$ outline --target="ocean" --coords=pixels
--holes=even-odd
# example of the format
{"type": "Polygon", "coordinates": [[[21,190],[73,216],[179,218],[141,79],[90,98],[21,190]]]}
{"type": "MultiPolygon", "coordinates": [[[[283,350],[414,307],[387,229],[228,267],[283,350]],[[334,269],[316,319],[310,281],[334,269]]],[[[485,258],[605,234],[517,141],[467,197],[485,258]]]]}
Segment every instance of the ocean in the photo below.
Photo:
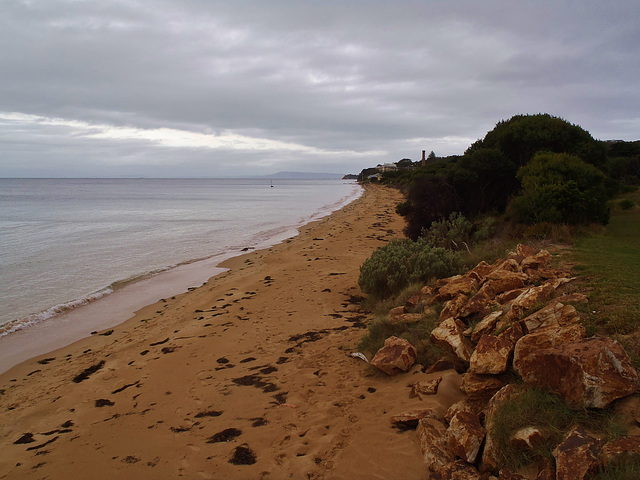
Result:
{"type": "Polygon", "coordinates": [[[181,293],[222,271],[217,264],[248,249],[268,247],[296,234],[298,227],[324,216],[356,199],[362,189],[352,181],[326,180],[205,179],[0,179],[0,372],[42,348],[58,347],[87,335],[91,330],[126,320],[135,310],[169,295],[181,293]],[[89,313],[88,306],[102,304],[109,299],[118,312],[106,317],[89,313]],[[44,342],[53,336],[61,337],[55,344],[44,342]],[[126,298],[123,292],[134,289],[135,293],[126,298]]]}

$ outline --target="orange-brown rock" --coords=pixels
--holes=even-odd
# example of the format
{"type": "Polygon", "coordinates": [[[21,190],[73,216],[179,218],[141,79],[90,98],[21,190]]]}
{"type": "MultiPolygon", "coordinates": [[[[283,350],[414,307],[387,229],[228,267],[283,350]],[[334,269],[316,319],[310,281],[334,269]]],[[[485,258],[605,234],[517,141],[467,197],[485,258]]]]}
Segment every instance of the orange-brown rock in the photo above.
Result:
{"type": "Polygon", "coordinates": [[[390,420],[393,425],[402,430],[416,429],[418,425],[419,420],[423,418],[432,418],[442,422],[443,419],[441,414],[438,410],[430,408],[418,409],[405,412],[392,416],[390,420]]]}
{"type": "Polygon", "coordinates": [[[416,323],[424,319],[424,315],[419,313],[406,313],[394,316],[389,318],[390,323],[395,324],[401,324],[416,323]]]}
{"type": "Polygon", "coordinates": [[[467,295],[476,289],[478,286],[477,280],[471,276],[465,275],[459,275],[445,280],[448,282],[438,288],[437,300],[442,302],[450,299],[460,294],[464,294],[467,295]]]}
{"type": "Polygon", "coordinates": [[[434,419],[424,418],[419,420],[417,431],[419,444],[423,457],[428,469],[432,472],[438,472],[443,470],[447,465],[455,460],[454,453],[448,448],[446,427],[440,422],[434,419]]]}
{"type": "Polygon", "coordinates": [[[419,305],[422,300],[422,295],[420,294],[413,294],[405,303],[405,307],[407,311],[411,310],[415,308],[419,305]]]}
{"type": "Polygon", "coordinates": [[[467,274],[469,275],[473,275],[480,279],[484,281],[485,276],[492,272],[496,268],[496,264],[490,266],[486,261],[482,261],[467,274]]]}
{"type": "Polygon", "coordinates": [[[524,427],[516,431],[512,436],[510,440],[511,445],[522,450],[532,450],[542,444],[545,440],[545,436],[540,428],[533,426],[527,426],[529,427],[524,427]]]}
{"type": "Polygon", "coordinates": [[[458,460],[445,466],[441,471],[433,473],[429,478],[432,480],[482,480],[482,477],[478,471],[471,465],[462,460],[458,460]]]}
{"type": "Polygon", "coordinates": [[[387,317],[392,323],[395,323],[395,318],[401,315],[403,315],[407,313],[407,309],[403,306],[399,306],[389,310],[387,317]]]}
{"type": "Polygon", "coordinates": [[[480,471],[484,473],[496,471],[499,465],[499,458],[492,432],[495,424],[495,418],[498,411],[506,402],[518,395],[518,390],[516,386],[512,384],[508,384],[501,389],[491,398],[485,411],[485,429],[486,433],[485,444],[482,457],[480,471]]]}
{"type": "Polygon", "coordinates": [[[504,373],[507,369],[510,357],[515,344],[506,338],[501,338],[490,335],[483,335],[480,339],[470,359],[470,363],[469,372],[479,374],[497,374],[504,373]]]}
{"type": "Polygon", "coordinates": [[[496,296],[495,300],[499,305],[504,305],[514,300],[524,292],[527,287],[524,287],[513,290],[506,291],[496,296]]]}
{"type": "Polygon", "coordinates": [[[439,323],[448,318],[454,318],[458,317],[462,308],[467,304],[468,300],[467,295],[460,293],[443,304],[443,307],[439,316],[439,323]]]}
{"type": "Polygon", "coordinates": [[[519,262],[512,258],[507,257],[507,258],[500,262],[494,270],[494,272],[497,271],[521,272],[521,268],[519,262]]]}
{"type": "Polygon", "coordinates": [[[551,259],[551,254],[546,250],[540,250],[537,254],[531,255],[526,257],[520,264],[523,271],[527,269],[537,269],[541,268],[546,267],[551,259]]]}
{"type": "Polygon", "coordinates": [[[575,428],[565,436],[565,440],[554,449],[553,454],[556,461],[556,476],[557,480],[585,480],[598,471],[600,464],[599,456],[602,442],[596,438],[589,435],[580,428],[575,428]]]}
{"type": "Polygon", "coordinates": [[[551,297],[555,289],[551,283],[546,283],[539,286],[533,286],[526,289],[515,299],[513,301],[511,305],[510,316],[516,319],[521,319],[527,311],[537,303],[546,301],[551,297]]]}
{"type": "Polygon", "coordinates": [[[553,301],[544,307],[523,319],[524,324],[530,333],[542,328],[563,326],[580,322],[580,316],[574,307],[570,305],[565,305],[557,301],[553,301]]]}
{"type": "Polygon", "coordinates": [[[609,442],[602,447],[601,460],[605,466],[613,466],[632,463],[635,464],[640,464],[640,437],[636,436],[627,436],[609,442]]]}
{"type": "Polygon", "coordinates": [[[539,329],[533,333],[526,335],[519,339],[515,345],[513,361],[513,365],[515,369],[526,382],[530,374],[528,367],[531,363],[537,361],[528,359],[533,355],[536,355],[545,349],[579,340],[585,336],[586,329],[580,324],[577,323],[565,326],[548,327],[543,329],[539,329]]]}
{"type": "Polygon", "coordinates": [[[515,346],[519,339],[525,335],[524,329],[521,322],[516,322],[510,326],[503,331],[498,336],[498,338],[504,339],[509,341],[515,346]]]}
{"type": "Polygon", "coordinates": [[[407,340],[398,338],[394,336],[385,340],[385,344],[375,355],[370,364],[374,366],[391,376],[395,375],[401,372],[406,372],[412,367],[415,362],[417,351],[407,340]]]}
{"type": "Polygon", "coordinates": [[[514,366],[525,382],[547,389],[562,397],[570,404],[587,407],[604,408],[614,400],[630,395],[637,389],[638,375],[623,347],[617,341],[604,337],[594,337],[538,350],[530,350],[526,356],[521,356],[516,363],[519,345],[533,334],[523,337],[517,344],[514,359],[514,366]]]}
{"type": "Polygon", "coordinates": [[[526,477],[514,472],[508,468],[505,468],[500,470],[499,475],[499,480],[527,480],[526,477]]]}
{"type": "Polygon", "coordinates": [[[437,378],[430,380],[416,382],[411,385],[411,396],[416,398],[422,399],[423,396],[434,395],[437,393],[438,387],[442,379],[441,375],[437,378]]]}
{"type": "Polygon", "coordinates": [[[499,390],[504,387],[504,382],[492,375],[482,375],[468,372],[463,375],[461,389],[471,400],[486,400],[490,398],[499,390]]]}
{"type": "Polygon", "coordinates": [[[497,270],[487,275],[486,282],[490,283],[495,295],[500,294],[504,292],[522,288],[524,286],[527,279],[527,275],[522,273],[508,270],[497,270]]]}
{"type": "Polygon", "coordinates": [[[462,400],[457,402],[450,406],[446,413],[444,418],[448,423],[458,412],[464,412],[471,413],[478,416],[482,422],[484,415],[484,410],[486,407],[486,402],[482,400],[473,400],[466,398],[462,400]]]}
{"type": "Polygon", "coordinates": [[[450,358],[446,357],[442,357],[424,371],[427,374],[434,373],[454,369],[456,366],[455,362],[450,358]]]}
{"type": "Polygon", "coordinates": [[[474,314],[488,315],[491,312],[495,296],[495,292],[490,283],[485,283],[476,294],[471,297],[465,306],[461,309],[460,314],[461,317],[465,317],[474,314]]]}
{"type": "Polygon", "coordinates": [[[454,415],[447,430],[449,447],[455,455],[461,458],[471,464],[475,463],[477,457],[483,442],[485,435],[479,416],[472,413],[461,411],[454,415]]]}
{"type": "Polygon", "coordinates": [[[465,326],[461,321],[453,318],[446,319],[432,331],[431,338],[434,342],[449,348],[459,359],[467,363],[469,362],[473,349],[473,345],[463,334],[465,326]]]}
{"type": "Polygon", "coordinates": [[[489,334],[493,332],[500,316],[504,313],[499,310],[497,310],[485,316],[473,329],[471,334],[471,338],[473,342],[477,343],[481,337],[485,334],[489,334]]]}
{"type": "Polygon", "coordinates": [[[536,252],[536,250],[532,247],[528,245],[524,244],[518,244],[516,247],[516,254],[523,257],[523,259],[527,257],[533,256],[536,252]]]}

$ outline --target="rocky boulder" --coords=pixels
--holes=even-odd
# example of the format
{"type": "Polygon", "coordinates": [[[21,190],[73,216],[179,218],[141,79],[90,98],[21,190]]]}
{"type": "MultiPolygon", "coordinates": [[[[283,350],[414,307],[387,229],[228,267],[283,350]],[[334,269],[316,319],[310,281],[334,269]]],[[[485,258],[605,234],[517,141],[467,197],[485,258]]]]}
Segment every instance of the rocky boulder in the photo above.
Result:
{"type": "Polygon", "coordinates": [[[499,458],[496,444],[492,434],[495,423],[495,418],[498,411],[506,402],[518,395],[517,387],[512,384],[508,384],[501,389],[489,400],[485,415],[485,427],[486,435],[485,444],[483,452],[480,471],[484,473],[487,472],[496,471],[499,466],[499,458]]]}
{"type": "Polygon", "coordinates": [[[369,364],[374,366],[391,376],[395,375],[399,373],[408,371],[414,365],[417,354],[416,350],[407,340],[398,338],[394,336],[385,340],[385,344],[375,355],[369,364]]]}
{"type": "Polygon", "coordinates": [[[523,322],[529,332],[531,333],[541,328],[550,327],[558,327],[578,323],[581,321],[578,313],[574,307],[570,305],[565,305],[557,301],[553,301],[536,312],[526,317],[523,322]]]}
{"type": "Polygon", "coordinates": [[[443,470],[445,466],[455,461],[454,455],[449,448],[447,442],[447,434],[446,427],[440,422],[434,419],[423,418],[419,420],[417,429],[419,445],[428,469],[433,472],[438,472],[443,470]]]}
{"type": "Polygon", "coordinates": [[[473,346],[469,340],[463,334],[465,326],[461,321],[453,318],[449,318],[441,322],[439,326],[434,329],[431,334],[431,339],[435,342],[448,348],[461,360],[468,363],[473,351],[473,346]]]}
{"type": "Polygon", "coordinates": [[[611,441],[604,445],[601,456],[602,461],[605,466],[613,466],[632,463],[635,464],[640,464],[640,437],[636,436],[631,436],[629,437],[624,437],[611,441]]]}
{"type": "Polygon", "coordinates": [[[460,275],[446,279],[447,283],[438,288],[438,293],[436,298],[440,303],[455,297],[460,294],[468,295],[478,287],[478,282],[474,277],[465,275],[460,275]]]}
{"type": "Polygon", "coordinates": [[[462,411],[454,415],[447,430],[449,447],[455,455],[461,458],[471,464],[475,463],[477,457],[483,442],[485,434],[481,424],[479,416],[472,413],[462,411]]]}
{"type": "Polygon", "coordinates": [[[480,339],[470,359],[470,363],[469,372],[480,374],[498,374],[506,372],[509,362],[510,356],[514,347],[514,343],[505,338],[500,338],[490,335],[483,335],[480,339]]]}
{"type": "Polygon", "coordinates": [[[513,363],[515,369],[527,383],[529,376],[533,378],[529,368],[531,364],[536,362],[537,355],[545,349],[577,341],[581,339],[585,336],[585,328],[580,324],[575,324],[562,327],[549,327],[524,336],[517,341],[515,345],[513,363]]]}
{"type": "Polygon", "coordinates": [[[638,384],[638,375],[627,354],[618,342],[606,337],[595,337],[539,349],[528,345],[526,356],[522,351],[518,352],[518,347],[526,338],[537,334],[524,336],[517,344],[514,359],[514,366],[525,382],[550,390],[563,398],[570,404],[587,407],[604,408],[614,400],[630,395],[635,392],[638,384]]]}
{"type": "Polygon", "coordinates": [[[599,456],[602,445],[601,440],[591,436],[580,428],[576,427],[567,434],[563,442],[554,449],[553,454],[556,461],[556,476],[557,480],[584,480],[589,478],[598,471],[600,464],[599,456]]]}
{"type": "Polygon", "coordinates": [[[471,400],[488,400],[499,390],[504,387],[505,383],[493,375],[484,375],[472,373],[466,373],[463,375],[461,389],[471,400]]]}

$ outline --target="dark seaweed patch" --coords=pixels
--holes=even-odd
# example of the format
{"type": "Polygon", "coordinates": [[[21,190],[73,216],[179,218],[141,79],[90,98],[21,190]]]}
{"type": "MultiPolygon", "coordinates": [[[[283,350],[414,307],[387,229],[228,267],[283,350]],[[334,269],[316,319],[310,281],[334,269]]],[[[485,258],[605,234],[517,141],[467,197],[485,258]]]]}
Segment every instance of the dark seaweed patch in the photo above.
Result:
{"type": "Polygon", "coordinates": [[[32,443],[36,441],[33,437],[33,433],[25,433],[17,440],[12,443],[15,444],[23,444],[32,443]]]}
{"type": "Polygon", "coordinates": [[[242,434],[242,430],[235,428],[229,428],[217,433],[208,439],[205,443],[213,443],[228,442],[236,438],[242,434]]]}
{"type": "Polygon", "coordinates": [[[101,369],[104,365],[106,361],[100,361],[100,362],[91,366],[84,370],[73,379],[73,383],[79,383],[89,378],[89,376],[101,369]]]}
{"type": "Polygon", "coordinates": [[[113,406],[115,403],[112,401],[108,399],[99,399],[95,401],[95,407],[101,408],[102,407],[109,406],[113,406]]]}
{"type": "Polygon", "coordinates": [[[237,465],[251,465],[256,463],[256,457],[255,453],[251,450],[247,444],[243,444],[235,449],[232,457],[228,462],[237,465]]]}
{"type": "Polygon", "coordinates": [[[222,415],[223,411],[205,411],[197,413],[194,417],[196,418],[213,417],[217,417],[221,415],[222,415]]]}

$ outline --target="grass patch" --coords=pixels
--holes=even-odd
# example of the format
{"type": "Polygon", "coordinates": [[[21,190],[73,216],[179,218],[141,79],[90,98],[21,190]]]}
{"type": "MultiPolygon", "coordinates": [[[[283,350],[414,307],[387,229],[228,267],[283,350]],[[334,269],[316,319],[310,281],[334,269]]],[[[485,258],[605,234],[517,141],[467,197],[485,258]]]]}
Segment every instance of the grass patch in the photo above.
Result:
{"type": "Polygon", "coordinates": [[[496,451],[499,455],[502,464],[511,468],[517,469],[530,464],[542,458],[552,459],[552,451],[562,441],[565,434],[576,424],[581,426],[588,430],[602,432],[608,440],[625,434],[625,430],[622,423],[611,409],[599,410],[582,409],[578,410],[573,409],[558,397],[547,391],[537,388],[523,386],[521,393],[508,400],[496,413],[492,432],[497,446],[496,451]],[[545,441],[534,450],[523,450],[512,445],[510,440],[519,429],[531,426],[537,427],[544,433],[545,441]]]}
{"type": "MultiPolygon", "coordinates": [[[[612,215],[610,224],[600,233],[583,236],[575,240],[571,256],[576,265],[575,270],[586,282],[591,292],[589,296],[592,321],[595,325],[598,334],[611,335],[619,339],[636,331],[640,325],[640,240],[640,209],[635,208],[630,210],[622,211],[612,215]]],[[[640,349],[629,353],[640,358],[640,349]]],[[[635,196],[639,197],[640,193],[636,191],[635,196]]]]}
{"type": "Polygon", "coordinates": [[[616,466],[604,467],[594,478],[594,480],[637,480],[640,476],[640,464],[634,463],[629,463],[616,466]]]}

